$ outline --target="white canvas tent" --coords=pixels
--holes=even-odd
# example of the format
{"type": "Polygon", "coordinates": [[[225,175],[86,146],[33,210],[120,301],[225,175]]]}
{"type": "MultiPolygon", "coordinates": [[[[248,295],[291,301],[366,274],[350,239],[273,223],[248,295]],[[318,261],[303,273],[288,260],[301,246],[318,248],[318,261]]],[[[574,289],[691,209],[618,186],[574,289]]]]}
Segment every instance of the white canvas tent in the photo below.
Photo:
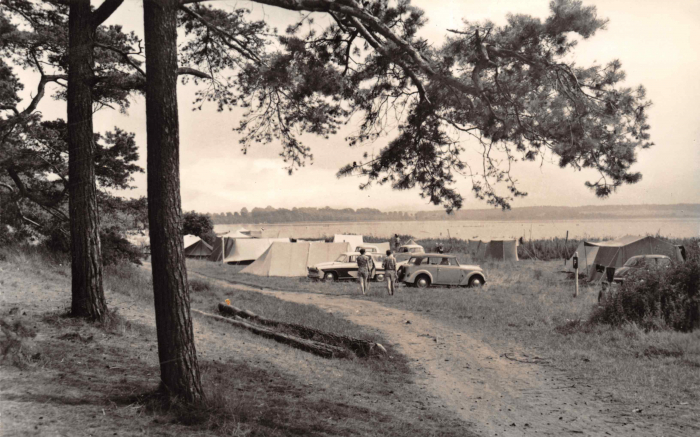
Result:
{"type": "Polygon", "coordinates": [[[334,237],[333,242],[336,243],[346,242],[350,243],[352,249],[363,244],[363,235],[349,235],[335,234],[334,237]]]}
{"type": "Polygon", "coordinates": [[[306,276],[308,267],[324,262],[334,261],[341,254],[352,250],[349,243],[299,242],[294,243],[286,242],[275,242],[255,261],[240,272],[263,276],[280,276],[285,277],[306,276]]]}
{"type": "Polygon", "coordinates": [[[223,261],[225,263],[231,263],[252,262],[258,258],[271,246],[273,242],[289,242],[289,238],[252,238],[250,239],[236,239],[230,250],[226,252],[223,261]]]}
{"type": "MultiPolygon", "coordinates": [[[[626,236],[615,240],[594,243],[584,241],[580,243],[577,249],[579,260],[579,271],[585,273],[588,281],[596,281],[601,279],[605,276],[605,272],[596,272],[596,263],[605,267],[622,267],[627,260],[633,256],[650,254],[667,255],[673,260],[683,261],[680,249],[672,244],[652,236],[626,236]]],[[[573,272],[571,257],[567,262],[567,271],[573,272]]]]}

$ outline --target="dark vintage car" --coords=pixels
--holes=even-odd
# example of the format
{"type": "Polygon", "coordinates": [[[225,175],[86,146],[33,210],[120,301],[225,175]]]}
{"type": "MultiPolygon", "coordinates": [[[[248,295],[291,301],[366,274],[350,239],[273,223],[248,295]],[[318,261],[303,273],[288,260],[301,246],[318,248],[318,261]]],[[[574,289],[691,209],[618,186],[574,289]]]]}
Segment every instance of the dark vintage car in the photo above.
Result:
{"type": "Polygon", "coordinates": [[[623,282],[627,276],[633,272],[641,269],[645,269],[657,267],[666,267],[671,265],[671,260],[668,256],[662,255],[637,255],[639,256],[634,256],[627,260],[623,266],[615,270],[613,280],[613,282],[619,284],[623,282]]]}
{"type": "Polygon", "coordinates": [[[598,295],[598,303],[610,297],[623,282],[633,273],[644,269],[648,269],[660,267],[667,267],[671,265],[671,259],[665,255],[649,254],[647,255],[640,255],[629,258],[622,267],[616,269],[612,267],[605,267],[600,265],[596,265],[596,270],[608,272],[608,277],[601,281],[601,289],[598,295]],[[611,276],[612,278],[612,283],[609,282],[611,276]]]}
{"type": "Polygon", "coordinates": [[[401,265],[398,272],[400,281],[423,288],[433,285],[480,286],[486,282],[486,274],[480,266],[472,265],[460,265],[455,255],[431,253],[416,255],[410,258],[406,264],[401,265]]]}
{"type": "MultiPolygon", "coordinates": [[[[308,277],[312,279],[320,279],[333,281],[337,280],[354,279],[358,278],[358,272],[357,257],[361,254],[358,252],[349,252],[341,254],[334,262],[327,262],[318,264],[308,268],[308,277]]],[[[382,268],[382,263],[385,257],[384,255],[377,253],[365,253],[373,258],[376,269],[372,280],[380,281],[384,281],[384,271],[382,268]]]]}

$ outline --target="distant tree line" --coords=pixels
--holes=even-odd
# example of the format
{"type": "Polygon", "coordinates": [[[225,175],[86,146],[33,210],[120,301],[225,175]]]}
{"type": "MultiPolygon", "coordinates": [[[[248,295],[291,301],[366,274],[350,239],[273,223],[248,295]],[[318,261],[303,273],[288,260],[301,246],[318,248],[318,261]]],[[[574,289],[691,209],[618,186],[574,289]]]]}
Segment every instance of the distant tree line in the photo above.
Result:
{"type": "Polygon", "coordinates": [[[348,208],[341,209],[325,208],[296,208],[289,209],[272,207],[247,209],[243,208],[240,212],[208,213],[214,224],[245,224],[306,222],[412,221],[453,220],[568,220],[638,218],[691,218],[700,216],[700,204],[680,204],[678,205],[645,205],[562,207],[549,206],[517,208],[505,211],[492,209],[464,210],[448,214],[444,211],[403,212],[399,211],[383,212],[377,209],[367,208],[354,209],[348,208]]]}
{"type": "Polygon", "coordinates": [[[303,222],[370,221],[391,221],[414,220],[413,214],[405,212],[383,212],[377,209],[365,208],[356,209],[347,208],[343,209],[321,208],[296,208],[288,209],[268,207],[264,208],[254,208],[250,211],[246,208],[242,208],[240,212],[215,213],[209,215],[215,224],[283,223],[296,222],[303,222]]]}

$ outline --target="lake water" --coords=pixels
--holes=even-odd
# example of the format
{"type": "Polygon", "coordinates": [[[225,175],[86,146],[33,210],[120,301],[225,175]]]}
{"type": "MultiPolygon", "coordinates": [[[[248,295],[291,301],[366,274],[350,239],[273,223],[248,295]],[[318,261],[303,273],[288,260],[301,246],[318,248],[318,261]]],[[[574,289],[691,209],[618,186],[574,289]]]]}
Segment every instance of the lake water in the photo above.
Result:
{"type": "Polygon", "coordinates": [[[264,228],[266,236],[274,236],[300,238],[319,238],[336,234],[352,234],[369,235],[388,238],[396,233],[412,235],[416,238],[440,238],[479,239],[486,240],[504,238],[546,239],[556,237],[564,238],[568,230],[570,239],[616,237],[627,235],[643,235],[660,233],[662,236],[679,238],[700,237],[700,218],[692,219],[651,219],[606,220],[571,220],[519,222],[513,221],[406,221],[310,223],[215,225],[215,232],[220,233],[241,228],[252,229],[264,228]]]}

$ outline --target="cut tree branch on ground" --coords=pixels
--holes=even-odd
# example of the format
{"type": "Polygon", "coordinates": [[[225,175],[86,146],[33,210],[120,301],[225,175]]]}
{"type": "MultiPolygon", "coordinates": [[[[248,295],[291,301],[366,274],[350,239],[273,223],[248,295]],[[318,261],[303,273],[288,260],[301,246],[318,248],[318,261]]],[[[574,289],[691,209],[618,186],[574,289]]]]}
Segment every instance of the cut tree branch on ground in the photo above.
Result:
{"type": "Polygon", "coordinates": [[[278,342],[289,345],[298,349],[313,353],[325,358],[334,358],[351,356],[350,352],[343,348],[311,340],[304,339],[290,335],[277,332],[271,329],[249,323],[237,317],[235,319],[207,313],[196,309],[191,309],[193,313],[199,314],[209,318],[227,323],[237,327],[242,328],[261,336],[272,339],[278,342]]]}
{"type": "Polygon", "coordinates": [[[369,356],[375,348],[385,353],[387,352],[382,345],[369,341],[325,332],[305,326],[291,323],[287,323],[263,318],[252,312],[244,309],[240,309],[234,306],[221,303],[217,306],[221,313],[231,316],[244,318],[253,320],[263,325],[284,328],[293,330],[301,337],[305,339],[321,341],[325,343],[337,344],[349,349],[359,357],[369,356]]]}

